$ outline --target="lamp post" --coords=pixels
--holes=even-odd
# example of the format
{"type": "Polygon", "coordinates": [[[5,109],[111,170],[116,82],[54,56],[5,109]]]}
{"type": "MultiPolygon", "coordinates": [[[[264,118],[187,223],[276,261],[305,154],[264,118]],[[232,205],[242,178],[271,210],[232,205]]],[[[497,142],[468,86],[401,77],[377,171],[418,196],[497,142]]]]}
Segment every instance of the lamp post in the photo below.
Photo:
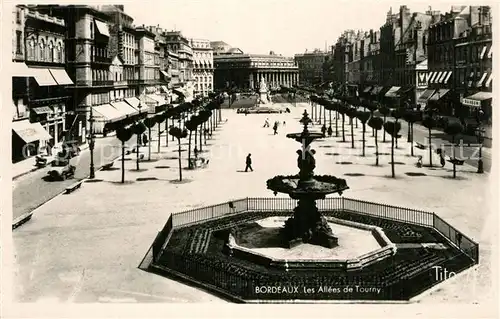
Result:
{"type": "Polygon", "coordinates": [[[94,155],[94,149],[95,143],[94,139],[93,124],[94,120],[92,106],[90,108],[90,116],[89,120],[90,126],[89,142],[90,158],[90,171],[89,178],[94,180],[95,176],[94,155]]]}
{"type": "MultiPolygon", "coordinates": [[[[141,137],[139,136],[143,133],[139,134],[137,134],[137,138],[136,153],[136,169],[139,170],[139,157],[140,139],[141,137]]],[[[139,122],[141,117],[141,113],[142,103],[143,102],[139,101],[138,108],[139,112],[138,119],[136,123],[137,125],[139,122]]]]}
{"type": "Polygon", "coordinates": [[[480,125],[476,130],[477,137],[478,139],[478,143],[480,144],[479,149],[479,155],[478,164],[477,173],[484,173],[484,168],[482,156],[482,151],[484,136],[485,130],[480,125]]]}

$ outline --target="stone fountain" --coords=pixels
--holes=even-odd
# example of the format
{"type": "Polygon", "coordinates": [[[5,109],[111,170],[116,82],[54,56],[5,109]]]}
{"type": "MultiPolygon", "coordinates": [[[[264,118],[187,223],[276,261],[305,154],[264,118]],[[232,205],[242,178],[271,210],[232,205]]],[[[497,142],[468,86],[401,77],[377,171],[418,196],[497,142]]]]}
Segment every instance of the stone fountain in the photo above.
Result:
{"type": "Polygon", "coordinates": [[[329,194],[339,193],[341,196],[343,191],[349,188],[345,180],[327,175],[314,175],[315,163],[314,156],[315,152],[309,145],[315,140],[323,137],[322,133],[310,132],[307,127],[312,121],[305,110],[300,121],[303,126],[303,131],[299,133],[293,133],[287,134],[287,138],[291,138],[302,144],[302,148],[297,151],[298,156],[297,163],[300,171],[297,175],[283,176],[277,176],[267,181],[267,188],[274,191],[275,195],[278,193],[284,193],[289,195],[293,199],[298,199],[298,205],[293,211],[293,216],[286,221],[284,227],[282,228],[281,235],[291,248],[302,243],[306,243],[325,247],[332,248],[338,245],[338,238],[334,236],[332,231],[326,220],[319,211],[316,205],[316,201],[324,198],[329,194]]]}

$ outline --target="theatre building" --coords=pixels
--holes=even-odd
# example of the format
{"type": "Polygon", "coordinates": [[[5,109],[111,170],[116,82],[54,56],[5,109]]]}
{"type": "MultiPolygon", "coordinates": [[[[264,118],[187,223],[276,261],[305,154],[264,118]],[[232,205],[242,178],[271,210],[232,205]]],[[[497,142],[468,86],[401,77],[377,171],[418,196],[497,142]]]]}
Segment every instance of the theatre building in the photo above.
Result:
{"type": "Polygon", "coordinates": [[[235,89],[244,90],[253,90],[257,89],[262,77],[266,82],[269,89],[276,89],[282,86],[290,87],[299,83],[299,71],[294,59],[272,53],[268,55],[250,54],[223,54],[214,56],[214,63],[215,69],[214,74],[215,90],[235,89]]]}
{"type": "Polygon", "coordinates": [[[17,5],[13,10],[14,18],[12,56],[13,61],[12,84],[13,111],[12,136],[12,161],[16,162],[46,150],[63,139],[65,135],[65,119],[67,103],[69,94],[66,88],[74,83],[65,71],[65,36],[67,28],[64,20],[53,16],[41,13],[28,6],[17,5]]]}

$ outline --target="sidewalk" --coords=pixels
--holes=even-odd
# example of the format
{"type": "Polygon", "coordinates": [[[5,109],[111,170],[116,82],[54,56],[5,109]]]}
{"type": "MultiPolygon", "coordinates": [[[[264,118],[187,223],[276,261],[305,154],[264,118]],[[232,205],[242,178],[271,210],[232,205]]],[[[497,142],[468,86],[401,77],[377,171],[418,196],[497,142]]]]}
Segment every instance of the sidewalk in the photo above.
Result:
{"type": "MultiPolygon", "coordinates": [[[[273,135],[272,129],[262,128],[262,122],[270,114],[240,115],[232,110],[223,110],[224,117],[230,120],[214,133],[212,140],[207,140],[206,152],[201,155],[211,160],[207,168],[195,170],[183,170],[183,184],[177,181],[179,177],[177,142],[171,143],[158,154],[153,144],[153,160],[142,162],[140,171],[136,171],[133,153],[125,161],[125,183],[121,184],[121,163],[118,159],[113,170],[97,172],[95,182],[85,182],[76,193],[58,197],[37,209],[31,222],[20,228],[13,234],[16,276],[14,276],[15,292],[14,300],[18,302],[34,302],[49,299],[61,302],[90,302],[126,300],[138,302],[223,302],[219,298],[179,282],[141,271],[137,267],[153,241],[172,213],[188,209],[245,197],[273,197],[273,192],[266,189],[266,181],[274,176],[298,173],[296,150],[300,148],[300,144],[284,137],[288,133],[301,131],[299,119],[305,107],[300,105],[289,114],[273,114],[271,120],[286,120],[286,126],[280,127],[278,135],[273,135]],[[252,153],[254,172],[244,173],[245,155],[252,153]]],[[[390,155],[381,155],[379,167],[374,166],[374,142],[369,131],[366,135],[366,156],[361,158],[361,135],[359,128],[355,130],[355,150],[351,149],[349,135],[346,143],[338,143],[341,138],[333,137],[312,143],[312,148],[316,150],[316,175],[330,174],[346,179],[350,188],[342,196],[434,212],[473,239],[480,242],[480,265],[478,278],[448,282],[421,302],[459,302],[468,304],[494,296],[491,284],[492,236],[496,230],[489,209],[489,174],[475,174],[471,167],[463,166],[458,169],[457,179],[452,179],[449,165],[433,169],[415,167],[416,158],[407,156],[409,146],[402,140],[395,159],[397,178],[390,178],[390,155]]],[[[390,153],[390,143],[382,143],[379,139],[380,153],[390,153]]],[[[182,155],[182,167],[187,166],[187,150],[182,155]]],[[[317,124],[312,130],[319,131],[317,124]]]]}

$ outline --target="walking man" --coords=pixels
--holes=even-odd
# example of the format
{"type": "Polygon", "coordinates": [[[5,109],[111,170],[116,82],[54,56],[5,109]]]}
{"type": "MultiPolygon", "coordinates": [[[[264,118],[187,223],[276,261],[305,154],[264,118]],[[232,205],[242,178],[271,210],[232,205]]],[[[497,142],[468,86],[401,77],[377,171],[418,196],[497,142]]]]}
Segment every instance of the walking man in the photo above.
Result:
{"type": "Polygon", "coordinates": [[[246,163],[245,172],[249,172],[248,171],[249,168],[253,173],[252,163],[251,154],[249,153],[246,158],[246,163]]]}
{"type": "Polygon", "coordinates": [[[278,134],[277,129],[278,131],[278,122],[275,122],[273,127],[274,135],[277,135],[278,134]]]}

